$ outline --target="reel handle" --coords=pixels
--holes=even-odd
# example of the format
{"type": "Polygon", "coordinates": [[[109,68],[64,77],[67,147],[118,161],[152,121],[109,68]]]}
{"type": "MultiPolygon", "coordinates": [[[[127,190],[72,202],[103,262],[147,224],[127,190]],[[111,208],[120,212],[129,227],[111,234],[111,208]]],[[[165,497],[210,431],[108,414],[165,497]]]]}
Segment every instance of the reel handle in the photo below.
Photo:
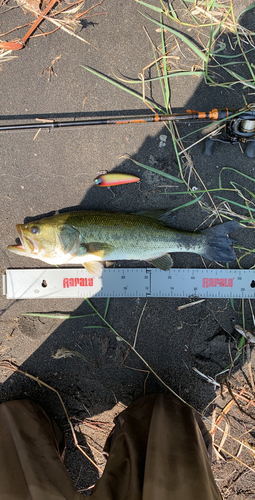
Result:
{"type": "Polygon", "coordinates": [[[209,138],[205,140],[204,153],[203,151],[204,156],[211,157],[213,154],[214,143],[215,141],[209,138]]]}
{"type": "Polygon", "coordinates": [[[255,158],[255,141],[249,141],[248,144],[247,149],[246,147],[245,155],[249,158],[255,158]]]}

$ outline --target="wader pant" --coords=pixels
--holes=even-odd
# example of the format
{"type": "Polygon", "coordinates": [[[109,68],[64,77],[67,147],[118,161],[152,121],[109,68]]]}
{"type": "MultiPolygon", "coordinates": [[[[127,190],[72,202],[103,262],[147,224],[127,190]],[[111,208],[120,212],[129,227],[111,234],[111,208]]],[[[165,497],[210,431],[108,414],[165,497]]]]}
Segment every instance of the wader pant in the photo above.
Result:
{"type": "MultiPolygon", "coordinates": [[[[211,452],[211,439],[198,414],[172,395],[152,394],[135,401],[117,417],[116,424],[106,442],[104,452],[107,457],[107,463],[103,474],[92,491],[92,500],[218,500],[222,498],[215,483],[210,466],[211,452]]],[[[61,455],[64,449],[63,434],[53,419],[49,417],[39,405],[29,400],[17,400],[0,404],[0,500],[80,500],[85,497],[77,492],[61,460],[61,455]]]]}

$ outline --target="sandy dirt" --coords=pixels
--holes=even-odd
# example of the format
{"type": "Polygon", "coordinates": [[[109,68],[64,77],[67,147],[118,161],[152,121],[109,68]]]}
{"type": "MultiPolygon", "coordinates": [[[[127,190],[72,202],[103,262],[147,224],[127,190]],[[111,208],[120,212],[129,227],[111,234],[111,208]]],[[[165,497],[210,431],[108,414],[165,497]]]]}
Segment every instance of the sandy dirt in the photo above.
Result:
{"type": "MultiPolygon", "coordinates": [[[[237,349],[241,338],[233,327],[245,318],[246,329],[252,331],[254,325],[248,300],[211,299],[178,311],[179,306],[189,303],[194,299],[141,298],[111,299],[90,299],[96,309],[103,317],[108,304],[106,319],[110,326],[132,345],[137,333],[136,350],[158,377],[153,375],[143,361],[94,312],[88,302],[81,299],[9,300],[0,296],[0,359],[9,361],[58,391],[72,420],[79,444],[102,471],[104,464],[102,448],[115,416],[134,399],[146,393],[172,390],[199,411],[213,434],[215,445],[213,472],[223,497],[241,500],[254,498],[254,444],[254,357],[252,348],[237,349]],[[66,314],[83,317],[72,319],[24,316],[30,312],[66,314]],[[221,411],[232,400],[232,405],[220,425],[224,432],[214,429],[214,423],[221,411]],[[213,384],[194,371],[194,367],[217,382],[213,384]],[[231,364],[231,373],[222,374],[231,364]]],[[[7,268],[46,268],[42,262],[9,253],[6,247],[17,239],[15,224],[52,214],[57,210],[88,209],[133,212],[155,208],[170,210],[190,201],[190,196],[166,194],[180,190],[176,183],[135,165],[132,159],[178,177],[179,171],[170,132],[160,123],[151,124],[91,127],[60,130],[22,131],[0,133],[1,276],[7,268]],[[110,191],[93,185],[93,179],[103,170],[131,173],[141,178],[140,191],[136,185],[119,186],[110,191]],[[162,135],[167,136],[162,147],[162,135]]],[[[55,118],[62,120],[148,112],[142,97],[142,85],[124,84],[139,94],[140,99],[86,71],[85,65],[113,78],[136,79],[153,61],[152,47],[144,27],[157,47],[161,46],[161,36],[154,24],[139,12],[158,19],[158,15],[132,0],[121,2],[105,0],[102,4],[85,17],[75,31],[85,42],[61,30],[51,34],[31,38],[23,50],[10,54],[18,57],[7,62],[0,59],[0,125],[55,118]],[[51,70],[52,61],[61,55],[51,70]]],[[[67,443],[66,466],[78,490],[87,495],[101,473],[75,446],[64,412],[56,393],[22,373],[14,372],[7,363],[0,367],[1,386],[0,401],[28,397],[41,404],[58,422],[66,432],[67,443]]],[[[186,163],[186,179],[190,171],[190,185],[199,189],[219,187],[219,175],[223,167],[233,168],[222,173],[223,185],[229,188],[231,180],[245,186],[252,201],[255,160],[244,155],[238,145],[216,144],[213,157],[203,157],[203,143],[191,149],[191,159],[198,175],[186,163]],[[251,178],[240,177],[237,171],[251,178]]],[[[237,110],[253,100],[253,89],[239,84],[230,88],[207,86],[200,76],[171,78],[171,104],[173,112],[230,107],[237,110]]],[[[176,211],[173,227],[191,231],[209,226],[218,217],[209,210],[213,205],[207,195],[202,208],[198,203],[176,211]]],[[[2,33],[35,20],[11,0],[0,7],[0,29],[2,33]]],[[[179,41],[168,62],[172,69],[190,67],[196,59],[183,42],[179,41]]],[[[219,268],[217,263],[205,262],[196,254],[177,253],[173,255],[176,268],[219,268]]],[[[237,245],[254,249],[254,234],[252,228],[241,228],[236,237],[237,245]]],[[[164,106],[160,83],[146,83],[146,96],[158,105],[164,106]]],[[[217,42],[226,44],[224,56],[232,55],[233,36],[223,32],[217,42]]],[[[255,8],[243,16],[242,25],[254,30],[255,14],[255,8]]],[[[118,262],[116,267],[147,267],[145,262],[118,262]]],[[[254,259],[252,252],[240,261],[245,269],[252,268],[254,259]]],[[[182,137],[199,125],[183,124],[178,127],[182,137]]],[[[202,136],[199,131],[184,140],[184,148],[202,136]]],[[[7,40],[24,35],[28,27],[2,37],[7,40]]],[[[237,1],[235,7],[239,12],[253,2],[237,1]]],[[[236,67],[236,71],[249,78],[244,62],[236,67]]],[[[181,32],[194,39],[193,28],[181,27],[181,32]]],[[[55,28],[48,20],[40,28],[46,33],[55,28]]],[[[146,69],[146,77],[157,76],[153,69],[146,69]]],[[[235,247],[237,259],[246,252],[235,247]]],[[[235,208],[240,215],[248,214],[241,207],[235,208]]],[[[174,21],[168,20],[167,25],[178,29],[174,21]]],[[[93,6],[93,1],[87,0],[84,9],[93,6]]],[[[213,198],[217,207],[221,201],[214,194],[213,198]]],[[[236,194],[231,199],[244,203],[236,194]]],[[[248,60],[255,62],[252,51],[248,60]]],[[[153,5],[160,6],[158,0],[152,0],[153,5]]],[[[239,268],[237,261],[229,266],[239,268]]]]}

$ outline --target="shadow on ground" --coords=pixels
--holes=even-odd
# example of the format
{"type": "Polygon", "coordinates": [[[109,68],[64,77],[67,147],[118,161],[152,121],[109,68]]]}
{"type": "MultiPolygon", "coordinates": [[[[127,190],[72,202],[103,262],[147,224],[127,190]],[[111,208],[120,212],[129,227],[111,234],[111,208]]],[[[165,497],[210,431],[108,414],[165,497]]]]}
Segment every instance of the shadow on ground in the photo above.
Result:
{"type": "MultiPolygon", "coordinates": [[[[81,420],[89,416],[97,415],[112,408],[120,401],[125,405],[145,393],[156,391],[167,391],[166,387],[149,372],[144,364],[103,322],[98,315],[75,319],[57,320],[45,318],[18,317],[2,345],[7,348],[1,357],[19,363],[12,354],[16,344],[22,344],[30,351],[33,344],[37,348],[20,367],[23,371],[31,373],[61,393],[69,415],[81,420]],[[72,357],[53,357],[62,346],[74,352],[72,357]]],[[[177,311],[178,306],[183,305],[189,299],[110,299],[107,321],[122,336],[132,344],[143,309],[146,304],[139,328],[136,347],[140,354],[163,381],[200,412],[215,398],[214,387],[206,382],[194,372],[193,367],[213,377],[223,371],[229,364],[231,354],[235,358],[239,337],[234,330],[234,324],[240,321],[240,303],[235,303],[235,311],[228,300],[208,300],[190,308],[177,311]]],[[[141,191],[134,185],[113,188],[114,196],[109,190],[92,186],[77,207],[69,207],[65,209],[91,209],[133,212],[148,208],[163,208],[170,209],[189,201],[188,197],[172,196],[165,194],[172,189],[168,180],[136,166],[130,159],[123,159],[115,170],[141,176],[141,191]]],[[[254,173],[254,160],[245,158],[237,146],[216,145],[214,157],[208,158],[202,157],[203,143],[192,148],[192,158],[196,169],[208,188],[218,187],[220,167],[230,166],[252,177],[254,173]]],[[[19,373],[9,374],[9,370],[3,370],[6,380],[2,385],[0,393],[2,401],[28,397],[39,403],[67,429],[64,413],[56,394],[19,373]]],[[[177,176],[178,168],[169,132],[163,127],[157,137],[148,137],[132,159],[177,176]],[[167,134],[166,147],[160,147],[160,134],[167,134]]],[[[186,107],[192,109],[207,110],[217,107],[228,107],[236,109],[243,106],[243,100],[240,94],[226,90],[209,89],[202,83],[186,107]]],[[[73,478],[77,483],[82,468],[82,481],[81,488],[93,484],[97,478],[97,471],[89,462],[84,465],[84,459],[74,447],[70,435],[68,437],[67,466],[73,478]]],[[[175,227],[187,230],[194,230],[208,218],[208,212],[197,205],[176,212],[175,227]]],[[[203,267],[198,255],[174,254],[174,267],[203,267]]],[[[94,313],[89,303],[85,301],[71,311],[75,317],[94,313]]],[[[90,299],[100,314],[105,315],[106,299],[90,299]]],[[[247,247],[252,244],[251,230],[240,234],[240,242],[245,238],[247,247]]],[[[198,178],[192,174],[191,183],[198,188],[202,187],[198,178]]],[[[121,261],[116,267],[128,267],[131,263],[121,261]]],[[[86,437],[78,433],[78,438],[86,446],[86,437]]],[[[184,136],[188,126],[183,124],[179,128],[184,136]]],[[[243,361],[240,356],[235,369],[239,369],[243,361]]],[[[146,263],[133,263],[132,267],[146,266],[146,263]]],[[[68,112],[58,118],[69,118],[68,112]]],[[[246,266],[253,265],[247,257],[246,266]]],[[[66,300],[67,312],[70,308],[66,300]]],[[[193,138],[199,138],[198,132],[193,138]]],[[[216,268],[217,264],[208,264],[216,268]]],[[[247,327],[251,326],[248,318],[247,327]]]]}

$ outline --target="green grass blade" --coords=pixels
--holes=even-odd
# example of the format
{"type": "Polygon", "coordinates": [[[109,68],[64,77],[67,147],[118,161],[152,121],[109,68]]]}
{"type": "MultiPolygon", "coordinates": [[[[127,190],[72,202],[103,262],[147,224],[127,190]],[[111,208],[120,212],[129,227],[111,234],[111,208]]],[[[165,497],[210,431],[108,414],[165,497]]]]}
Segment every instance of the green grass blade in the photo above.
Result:
{"type": "Polygon", "coordinates": [[[160,81],[161,91],[162,89],[162,93],[164,96],[164,88],[161,75],[160,70],[160,69],[157,59],[154,47],[153,48],[153,44],[152,46],[154,57],[156,67],[159,81],[160,81]]]}
{"type": "MultiPolygon", "coordinates": [[[[194,17],[191,11],[190,11],[183,0],[180,0],[181,4],[182,4],[186,11],[190,16],[195,24],[198,26],[200,25],[195,16],[194,17]]],[[[182,23],[180,24],[185,24],[186,26],[186,23],[182,23]]],[[[162,0],[161,0],[161,4],[162,2],[162,0]]]]}
{"type": "Polygon", "coordinates": [[[238,22],[239,18],[242,16],[247,12],[255,7],[255,4],[254,4],[252,5],[251,5],[244,9],[237,17],[236,22],[238,22]]]}
{"type": "Polygon", "coordinates": [[[82,328],[87,329],[104,329],[108,327],[104,326],[96,325],[93,325],[89,326],[85,326],[82,328]]]}
{"type": "MultiPolygon", "coordinates": [[[[171,12],[171,17],[169,14],[169,10],[168,13],[164,7],[164,13],[169,16],[168,17],[172,18],[178,22],[180,22],[176,13],[172,5],[172,3],[171,1],[168,2],[168,6],[171,12]]],[[[160,2],[162,6],[163,8],[164,6],[163,1],[161,0],[160,1],[160,2]]]]}
{"type": "MultiPolygon", "coordinates": [[[[171,212],[174,212],[175,211],[189,206],[192,205],[197,202],[201,199],[203,195],[202,195],[198,197],[197,197],[189,202],[186,203],[182,205],[175,208],[171,209],[171,212]]],[[[193,195],[196,193],[192,193],[193,195]]]]}
{"type": "Polygon", "coordinates": [[[131,158],[129,158],[131,161],[137,165],[154,173],[160,175],[169,179],[175,182],[181,183],[185,182],[184,181],[172,175],[165,172],[163,172],[153,167],[148,166],[138,162],[135,160],[131,158]]]}
{"type": "Polygon", "coordinates": [[[235,188],[237,192],[240,192],[240,196],[242,196],[242,194],[239,188],[241,188],[245,191],[253,198],[255,198],[255,194],[247,188],[241,185],[240,184],[233,181],[230,181],[230,184],[235,188]]]}
{"type": "MultiPolygon", "coordinates": [[[[93,69],[86,66],[81,65],[81,67],[92,73],[111,84],[125,91],[139,99],[143,101],[143,96],[131,90],[123,85],[120,84],[114,80],[107,76],[102,74],[96,70],[93,69]]],[[[157,109],[161,111],[161,108],[157,106],[151,101],[147,99],[144,101],[151,106],[153,106],[157,109]]]]}
{"type": "MultiPolygon", "coordinates": [[[[180,174],[183,179],[183,177],[182,167],[178,151],[177,144],[174,129],[173,123],[170,121],[168,123],[171,134],[171,136],[175,153],[177,161],[180,174]]],[[[165,81],[165,92],[163,89],[163,93],[166,111],[167,113],[171,109],[170,104],[170,91],[169,82],[166,78],[165,81]]],[[[164,31],[162,27],[161,28],[161,36],[162,48],[164,55],[166,52],[165,42],[164,35],[164,31]]],[[[164,74],[166,77],[167,73],[166,61],[164,58],[163,61],[164,74]]],[[[162,19],[160,18],[161,23],[162,23],[162,19]]]]}
{"type": "MultiPolygon", "coordinates": [[[[199,3],[199,6],[206,8],[208,7],[208,2],[206,1],[199,3]]],[[[222,9],[223,5],[220,3],[215,3],[214,5],[215,9],[216,7],[222,9]]],[[[195,3],[194,0],[185,0],[186,3],[190,3],[194,4],[195,3]]]]}
{"type": "Polygon", "coordinates": [[[239,219],[240,224],[252,224],[254,227],[254,223],[255,221],[253,217],[250,219],[246,219],[246,218],[242,220],[243,219],[239,219]]]}
{"type": "Polygon", "coordinates": [[[205,78],[207,78],[208,74],[208,69],[210,56],[211,48],[213,44],[214,39],[213,24],[213,17],[211,17],[211,23],[210,32],[209,41],[207,47],[207,54],[205,64],[205,78]]]}
{"type": "Polygon", "coordinates": [[[249,208],[246,206],[233,201],[222,197],[217,196],[217,198],[222,200],[239,207],[242,208],[247,209],[245,210],[250,210],[254,212],[255,212],[255,207],[254,209],[250,207],[249,208]]]}
{"type": "Polygon", "coordinates": [[[162,13],[163,12],[162,8],[158,7],[155,6],[147,3],[141,0],[134,0],[138,3],[156,12],[162,13]]]}
{"type": "MultiPolygon", "coordinates": [[[[224,69],[229,66],[232,66],[234,64],[235,66],[240,65],[242,65],[243,67],[244,63],[243,61],[231,61],[222,65],[218,65],[220,66],[224,68],[224,69]]],[[[244,55],[242,54],[241,54],[242,56],[244,55]]]]}
{"type": "MultiPolygon", "coordinates": [[[[170,97],[170,92],[169,83],[167,79],[165,77],[164,82],[164,86],[165,86],[163,94],[164,95],[164,99],[166,111],[167,112],[169,111],[170,97]]],[[[161,29],[161,35],[162,53],[165,54],[166,52],[164,36],[164,32],[162,28],[161,29]]],[[[167,73],[167,69],[166,58],[163,58],[163,71],[164,75],[162,76],[166,77],[167,73]]],[[[160,20],[162,23],[162,16],[160,16],[160,20]]]]}
{"type": "Polygon", "coordinates": [[[173,29],[157,21],[142,13],[141,14],[141,15],[163,29],[168,31],[173,34],[177,37],[181,39],[197,56],[205,62],[207,61],[207,56],[192,42],[184,35],[173,29]]]}
{"type": "MultiPolygon", "coordinates": [[[[243,53],[242,53],[235,55],[222,55],[219,53],[220,51],[225,49],[226,48],[226,44],[222,49],[218,49],[218,51],[212,52],[211,55],[217,55],[218,58],[224,58],[230,60],[228,59],[233,59],[241,57],[243,57],[243,53]]],[[[255,50],[254,46],[253,48],[247,50],[245,53],[246,54],[255,50]]],[[[236,62],[235,63],[236,65],[236,62]]],[[[243,65],[243,62],[242,63],[243,65]]]]}
{"type": "Polygon", "coordinates": [[[243,177],[249,180],[250,181],[255,182],[255,179],[231,167],[223,167],[219,175],[219,187],[222,188],[222,175],[223,171],[228,170],[230,170],[243,177]]]}
{"type": "Polygon", "coordinates": [[[110,297],[107,297],[105,310],[104,313],[104,319],[106,318],[110,302],[110,297]]]}
{"type": "MultiPolygon", "coordinates": [[[[170,120],[169,124],[173,145],[175,153],[177,160],[179,171],[182,178],[182,182],[186,184],[187,185],[186,181],[184,179],[182,170],[182,166],[177,146],[178,140],[179,139],[176,139],[174,132],[173,124],[170,120]]],[[[181,182],[180,180],[179,182],[181,182]]]]}
{"type": "Polygon", "coordinates": [[[235,77],[235,81],[229,84],[232,85],[238,83],[240,83],[245,86],[250,88],[255,89],[255,84],[250,82],[249,80],[244,80],[242,76],[231,70],[226,67],[226,65],[222,65],[222,69],[223,67],[234,79],[235,77]]]}
{"type": "MultiPolygon", "coordinates": [[[[204,72],[202,71],[191,71],[180,70],[172,72],[167,72],[167,74],[162,76],[161,74],[157,77],[152,78],[144,79],[144,82],[149,83],[147,82],[152,82],[160,80],[164,80],[169,78],[187,76],[203,76],[204,72]]],[[[137,84],[142,84],[142,80],[139,79],[135,80],[128,80],[117,77],[120,82],[134,85],[137,84]]],[[[165,60],[164,58],[163,61],[165,60]]]]}
{"type": "MultiPolygon", "coordinates": [[[[203,194],[208,193],[221,191],[225,191],[236,192],[236,189],[226,188],[213,188],[211,189],[197,190],[193,191],[190,189],[187,191],[178,191],[174,192],[170,191],[166,193],[158,193],[161,194],[182,195],[189,194],[193,194],[191,195],[198,194],[203,194]]],[[[167,186],[166,187],[167,189],[167,186]]]]}

